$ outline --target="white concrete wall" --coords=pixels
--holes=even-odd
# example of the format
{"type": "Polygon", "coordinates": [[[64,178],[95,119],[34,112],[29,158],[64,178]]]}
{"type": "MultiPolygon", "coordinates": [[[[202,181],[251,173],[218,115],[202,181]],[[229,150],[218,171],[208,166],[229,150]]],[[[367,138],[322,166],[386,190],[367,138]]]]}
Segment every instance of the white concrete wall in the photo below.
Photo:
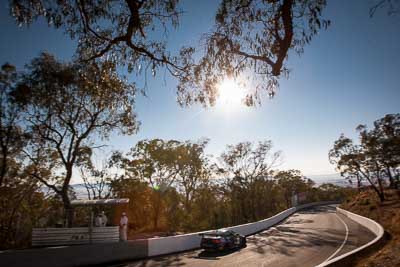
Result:
{"type": "Polygon", "coordinates": [[[295,207],[285,210],[278,214],[266,219],[252,223],[244,224],[231,227],[227,227],[227,228],[243,235],[250,235],[259,232],[272,226],[283,220],[297,211],[295,207]]]}
{"type": "Polygon", "coordinates": [[[359,215],[345,210],[338,207],[337,208],[337,213],[343,214],[345,216],[362,225],[368,229],[372,232],[378,237],[383,236],[384,232],[384,230],[382,226],[378,223],[373,220],[359,215]]]}
{"type": "Polygon", "coordinates": [[[166,237],[156,238],[152,238],[148,239],[148,256],[153,256],[166,254],[198,248],[200,245],[201,238],[200,234],[204,232],[195,233],[166,237]]]}
{"type": "Polygon", "coordinates": [[[339,263],[346,258],[351,256],[364,249],[373,245],[383,238],[384,230],[382,226],[378,223],[370,219],[337,207],[336,212],[341,214],[360,224],[368,229],[376,235],[376,238],[364,245],[353,250],[338,257],[332,259],[315,267],[337,266],[335,265],[339,263]]]}

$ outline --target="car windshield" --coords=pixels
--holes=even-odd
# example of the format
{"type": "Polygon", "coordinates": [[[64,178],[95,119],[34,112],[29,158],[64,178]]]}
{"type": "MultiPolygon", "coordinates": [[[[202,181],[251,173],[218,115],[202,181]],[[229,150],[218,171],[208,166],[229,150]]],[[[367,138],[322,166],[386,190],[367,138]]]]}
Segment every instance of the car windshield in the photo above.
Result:
{"type": "Polygon", "coordinates": [[[216,231],[204,234],[204,237],[211,237],[226,236],[231,235],[234,233],[231,231],[221,230],[217,230],[219,231],[216,231]]]}

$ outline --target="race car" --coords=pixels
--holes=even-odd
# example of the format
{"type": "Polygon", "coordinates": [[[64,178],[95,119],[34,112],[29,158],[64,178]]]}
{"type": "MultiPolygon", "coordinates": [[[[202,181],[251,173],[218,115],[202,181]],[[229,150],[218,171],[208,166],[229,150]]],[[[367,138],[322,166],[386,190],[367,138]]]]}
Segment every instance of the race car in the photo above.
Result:
{"type": "Polygon", "coordinates": [[[207,251],[222,251],[228,249],[241,248],[246,246],[246,237],[235,232],[231,230],[223,229],[200,234],[202,237],[200,247],[207,251]]]}

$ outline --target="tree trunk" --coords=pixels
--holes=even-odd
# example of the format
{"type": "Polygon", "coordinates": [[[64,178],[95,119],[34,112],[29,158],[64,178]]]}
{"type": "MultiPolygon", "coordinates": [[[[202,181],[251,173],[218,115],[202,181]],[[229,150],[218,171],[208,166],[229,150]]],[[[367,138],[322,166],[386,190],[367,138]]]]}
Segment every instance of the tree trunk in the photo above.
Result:
{"type": "Polygon", "coordinates": [[[384,193],[384,189],[382,183],[382,181],[379,175],[378,178],[379,192],[378,194],[381,202],[385,201],[384,193]]]}
{"type": "Polygon", "coordinates": [[[161,201],[161,196],[160,192],[155,192],[156,196],[155,206],[154,207],[154,211],[153,226],[154,230],[157,230],[158,226],[159,216],[160,218],[161,201]]]}
{"type": "Polygon", "coordinates": [[[68,192],[64,193],[63,193],[62,197],[64,210],[65,214],[65,226],[68,227],[72,227],[74,219],[74,212],[73,207],[72,207],[68,196],[68,192]]]}
{"type": "Polygon", "coordinates": [[[359,194],[361,191],[361,178],[359,174],[358,173],[356,174],[357,180],[357,187],[359,194]]]}
{"type": "Polygon", "coordinates": [[[0,188],[3,184],[4,183],[5,185],[5,177],[7,170],[7,153],[3,153],[1,168],[0,173],[0,188]]]}
{"type": "Polygon", "coordinates": [[[390,183],[389,186],[389,188],[395,188],[395,182],[391,172],[390,167],[388,167],[386,168],[390,183]]]}
{"type": "Polygon", "coordinates": [[[72,169],[73,163],[70,163],[65,166],[66,170],[66,175],[63,186],[61,191],[61,195],[63,203],[65,214],[66,226],[68,227],[72,227],[74,219],[74,211],[69,198],[69,184],[72,177],[72,169]]]}

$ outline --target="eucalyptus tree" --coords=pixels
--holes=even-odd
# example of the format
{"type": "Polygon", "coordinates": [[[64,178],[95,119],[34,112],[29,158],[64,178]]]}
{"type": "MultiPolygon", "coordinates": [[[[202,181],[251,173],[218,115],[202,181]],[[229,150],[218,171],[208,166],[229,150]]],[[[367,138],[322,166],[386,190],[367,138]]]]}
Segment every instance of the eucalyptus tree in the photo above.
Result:
{"type": "Polygon", "coordinates": [[[42,199],[41,195],[37,193],[38,187],[38,182],[30,179],[27,175],[27,167],[23,153],[23,150],[26,146],[29,137],[25,131],[23,123],[24,106],[14,101],[12,94],[20,78],[20,74],[13,65],[6,63],[1,66],[0,73],[0,211],[0,249],[5,249],[14,248],[20,246],[26,246],[26,242],[17,236],[26,235],[28,229],[34,225],[35,221],[30,219],[30,215],[34,216],[38,214],[41,207],[37,205],[37,200],[42,199]]]}
{"type": "Polygon", "coordinates": [[[346,178],[350,183],[353,183],[353,180],[356,179],[357,187],[360,190],[362,183],[364,175],[362,175],[360,169],[363,158],[360,146],[354,144],[352,139],[346,137],[342,134],[339,139],[334,142],[333,148],[329,151],[328,155],[330,163],[336,165],[337,170],[340,172],[341,176],[346,178]]]}
{"type": "Polygon", "coordinates": [[[118,154],[114,154],[114,159],[125,172],[125,177],[131,177],[147,183],[153,190],[152,199],[152,220],[154,229],[158,228],[159,220],[163,210],[163,200],[165,196],[171,188],[173,184],[177,183],[179,169],[177,168],[179,159],[178,157],[177,148],[180,144],[180,142],[175,140],[170,140],[166,141],[161,139],[153,139],[151,140],[140,140],[126,155],[118,154]]]}
{"type": "Polygon", "coordinates": [[[206,156],[204,151],[207,144],[209,140],[204,140],[196,143],[188,141],[181,143],[177,148],[178,162],[177,160],[178,178],[178,187],[182,192],[184,196],[184,204],[186,212],[190,215],[191,209],[191,204],[197,189],[208,181],[210,174],[209,164],[209,160],[206,156]]]}
{"type": "Polygon", "coordinates": [[[52,55],[43,53],[29,64],[25,73],[13,93],[15,100],[27,107],[24,116],[24,123],[29,129],[31,135],[29,144],[25,154],[30,160],[29,175],[51,189],[60,196],[67,214],[67,222],[71,226],[73,215],[69,194],[71,180],[74,176],[74,168],[90,163],[91,150],[96,148],[99,142],[106,139],[114,132],[125,134],[132,134],[136,132],[138,125],[133,109],[134,105],[135,88],[132,84],[128,84],[115,73],[116,66],[112,62],[106,61],[99,63],[84,64],[77,62],[60,62],[52,55]]]}
{"type": "Polygon", "coordinates": [[[268,182],[272,172],[281,162],[281,151],[273,151],[272,142],[268,140],[254,144],[250,142],[243,142],[236,145],[231,145],[227,147],[227,151],[222,154],[219,161],[219,175],[224,177],[226,186],[228,188],[232,198],[232,209],[236,210],[233,215],[246,221],[253,221],[257,219],[258,202],[260,202],[267,192],[271,190],[272,183],[268,182]],[[268,184],[269,188],[262,195],[260,199],[259,192],[262,187],[260,184],[268,184]]]}
{"type": "Polygon", "coordinates": [[[296,170],[288,170],[286,171],[279,171],[274,174],[274,178],[276,179],[277,183],[280,187],[281,191],[283,194],[286,206],[288,208],[292,206],[292,202],[291,202],[293,195],[303,192],[307,192],[313,184],[311,180],[309,180],[302,175],[300,171],[296,170]]]}
{"type": "Polygon", "coordinates": [[[368,153],[369,159],[372,160],[375,167],[378,171],[375,175],[380,176],[382,175],[388,178],[390,182],[390,187],[396,187],[395,175],[400,167],[400,114],[386,114],[383,118],[379,119],[374,122],[374,127],[369,131],[366,125],[361,125],[357,128],[359,132],[361,140],[361,144],[368,153]]]}
{"type": "Polygon", "coordinates": [[[15,87],[19,77],[18,73],[13,65],[7,63],[2,65],[0,72],[0,187],[12,181],[6,181],[10,168],[18,166],[18,158],[21,158],[21,152],[26,143],[26,135],[21,127],[20,122],[24,107],[13,101],[11,93],[15,87]]]}
{"type": "Polygon", "coordinates": [[[359,136],[360,143],[355,145],[351,139],[341,135],[339,139],[335,141],[333,148],[329,152],[329,158],[332,164],[335,164],[343,176],[355,176],[359,179],[367,180],[371,187],[376,193],[381,201],[385,200],[384,190],[385,188],[385,180],[389,180],[391,187],[395,187],[396,183],[395,178],[397,175],[400,164],[400,114],[386,114],[383,118],[379,119],[374,122],[374,128],[370,130],[364,125],[359,125],[357,129],[359,136]]]}

